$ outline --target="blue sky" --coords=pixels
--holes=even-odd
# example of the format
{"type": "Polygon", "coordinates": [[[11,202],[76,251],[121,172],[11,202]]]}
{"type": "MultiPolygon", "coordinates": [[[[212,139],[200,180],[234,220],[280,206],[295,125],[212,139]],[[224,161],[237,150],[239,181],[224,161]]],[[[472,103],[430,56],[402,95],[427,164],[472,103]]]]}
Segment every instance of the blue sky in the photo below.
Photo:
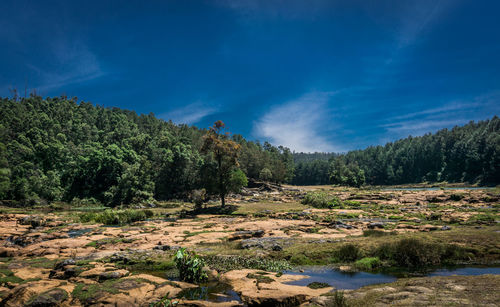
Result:
{"type": "Polygon", "coordinates": [[[1,0],[0,5],[0,96],[11,96],[10,89],[15,87],[23,94],[26,86],[45,96],[67,95],[97,104],[131,109],[141,113],[152,113],[164,119],[208,128],[217,119],[223,120],[231,131],[249,138],[287,146],[296,151],[344,151],[380,144],[410,135],[419,135],[475,120],[487,119],[500,113],[500,2],[459,0],[327,1],[218,0],[210,1],[17,1],[1,0]]]}

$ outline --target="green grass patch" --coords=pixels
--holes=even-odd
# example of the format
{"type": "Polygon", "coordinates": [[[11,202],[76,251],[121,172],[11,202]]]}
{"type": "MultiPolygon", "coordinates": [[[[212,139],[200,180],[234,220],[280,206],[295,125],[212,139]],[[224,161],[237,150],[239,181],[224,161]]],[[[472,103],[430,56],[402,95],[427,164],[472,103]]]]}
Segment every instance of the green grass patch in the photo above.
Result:
{"type": "Polygon", "coordinates": [[[249,273],[246,277],[250,279],[254,279],[258,282],[256,283],[270,283],[274,281],[275,280],[270,277],[265,275],[267,274],[265,271],[263,275],[261,272],[257,272],[256,274],[249,273]],[[262,274],[257,274],[260,273],[262,274]]]}
{"type": "Polygon", "coordinates": [[[120,280],[108,280],[98,284],[89,284],[77,283],[72,293],[72,297],[77,298],[81,303],[87,304],[91,302],[93,298],[98,298],[102,293],[106,293],[115,294],[120,293],[120,290],[113,287],[120,280]]]}
{"type": "Polygon", "coordinates": [[[16,276],[15,276],[13,272],[7,269],[0,269],[0,285],[4,286],[8,283],[18,284],[24,281],[24,280],[16,276]]]}
{"type": "Polygon", "coordinates": [[[241,256],[225,256],[212,255],[203,257],[209,267],[216,270],[220,272],[226,272],[231,270],[246,269],[255,269],[267,271],[279,272],[284,270],[291,269],[291,266],[288,261],[283,260],[279,260],[264,258],[249,257],[241,256]]]}
{"type": "Polygon", "coordinates": [[[361,259],[360,259],[355,262],[355,267],[358,269],[368,271],[378,267],[381,265],[381,262],[379,258],[377,257],[366,257],[361,259]]]}

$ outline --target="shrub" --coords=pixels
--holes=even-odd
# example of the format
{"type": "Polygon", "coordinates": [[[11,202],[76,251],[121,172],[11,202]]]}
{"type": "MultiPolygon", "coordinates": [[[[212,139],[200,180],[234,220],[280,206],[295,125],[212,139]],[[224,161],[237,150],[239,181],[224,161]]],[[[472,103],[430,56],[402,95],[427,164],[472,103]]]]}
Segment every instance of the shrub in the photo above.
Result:
{"type": "Polygon", "coordinates": [[[191,196],[192,200],[195,205],[195,208],[199,210],[202,206],[205,201],[206,195],[206,190],[204,189],[200,189],[196,190],[193,190],[191,196]]]}
{"type": "Polygon", "coordinates": [[[204,269],[205,265],[205,261],[193,252],[186,251],[186,249],[184,248],[179,249],[174,257],[174,259],[176,266],[179,271],[180,279],[187,282],[200,282],[205,280],[208,278],[207,274],[204,269]]]}
{"type": "Polygon", "coordinates": [[[422,267],[430,265],[436,265],[440,263],[441,253],[441,247],[437,244],[431,243],[427,243],[417,239],[413,238],[409,238],[407,239],[403,239],[397,242],[394,246],[393,254],[393,258],[397,263],[398,265],[406,267],[422,267]]]}
{"type": "Polygon", "coordinates": [[[267,181],[271,180],[273,175],[271,171],[267,168],[263,168],[260,172],[259,175],[259,179],[265,181],[267,181]]]}
{"type": "Polygon", "coordinates": [[[309,192],[311,193],[307,193],[301,203],[307,205],[309,205],[316,208],[326,208],[331,209],[335,207],[342,207],[343,205],[342,201],[340,201],[337,197],[331,196],[324,192],[309,192]]]}
{"type": "Polygon", "coordinates": [[[379,258],[377,257],[365,257],[355,262],[355,266],[359,269],[364,270],[371,270],[375,268],[380,266],[381,263],[379,258]]]}
{"type": "Polygon", "coordinates": [[[80,215],[80,220],[83,222],[92,222],[100,223],[106,225],[122,225],[145,220],[153,216],[155,214],[150,210],[136,210],[132,209],[124,210],[113,210],[109,209],[99,213],[92,212],[84,213],[80,215]]]}
{"type": "Polygon", "coordinates": [[[388,243],[383,243],[376,249],[375,254],[375,255],[381,259],[389,260],[393,260],[393,256],[394,250],[393,245],[388,243]]]}
{"type": "Polygon", "coordinates": [[[496,219],[496,215],[495,215],[488,213],[480,213],[482,214],[477,214],[473,216],[470,220],[472,222],[489,224],[490,223],[494,223],[496,219]]]}
{"type": "Polygon", "coordinates": [[[278,260],[263,258],[250,257],[231,255],[232,256],[213,255],[203,257],[211,268],[215,269],[220,272],[226,272],[231,270],[248,269],[255,269],[267,271],[280,272],[286,270],[291,269],[290,265],[287,261],[283,260],[278,260]]]}
{"type": "Polygon", "coordinates": [[[336,257],[339,261],[346,262],[351,262],[357,260],[360,256],[361,252],[357,245],[351,244],[344,244],[340,249],[336,251],[336,257]]]}

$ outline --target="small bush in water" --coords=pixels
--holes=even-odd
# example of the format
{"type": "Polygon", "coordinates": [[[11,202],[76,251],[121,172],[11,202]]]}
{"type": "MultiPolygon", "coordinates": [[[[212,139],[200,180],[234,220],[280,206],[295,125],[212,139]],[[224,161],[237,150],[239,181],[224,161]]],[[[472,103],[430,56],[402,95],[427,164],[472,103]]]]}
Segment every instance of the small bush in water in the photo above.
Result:
{"type": "Polygon", "coordinates": [[[189,252],[184,248],[180,248],[177,252],[174,258],[177,268],[179,271],[180,279],[187,282],[200,282],[206,280],[208,277],[204,269],[205,265],[205,261],[193,252],[189,252]]]}

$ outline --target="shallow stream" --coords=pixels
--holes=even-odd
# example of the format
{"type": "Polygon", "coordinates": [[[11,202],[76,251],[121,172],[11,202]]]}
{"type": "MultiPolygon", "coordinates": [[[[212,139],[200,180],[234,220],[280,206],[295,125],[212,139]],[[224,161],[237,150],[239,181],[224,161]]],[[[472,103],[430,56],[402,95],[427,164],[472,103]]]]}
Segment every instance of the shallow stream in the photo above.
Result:
{"type": "MultiPolygon", "coordinates": [[[[311,266],[283,272],[284,274],[299,275],[306,275],[310,277],[286,283],[292,285],[306,286],[313,282],[325,283],[330,285],[339,290],[354,290],[369,285],[393,282],[402,277],[419,276],[441,276],[460,275],[465,276],[489,274],[500,275],[500,267],[481,267],[477,266],[465,267],[442,268],[430,271],[424,273],[420,272],[395,271],[390,273],[384,272],[373,273],[365,272],[343,272],[324,266],[311,266]]],[[[212,302],[221,302],[236,301],[241,302],[240,296],[227,284],[212,282],[213,283],[202,284],[197,288],[187,289],[178,294],[178,298],[183,298],[191,300],[204,300],[212,302]]]]}
{"type": "Polygon", "coordinates": [[[441,276],[460,275],[464,276],[490,274],[500,275],[500,267],[466,267],[442,268],[432,271],[424,273],[420,272],[403,272],[405,271],[371,273],[367,272],[343,272],[330,268],[322,266],[304,268],[302,272],[295,270],[283,272],[286,274],[299,275],[307,275],[310,277],[290,282],[287,284],[305,286],[313,282],[319,282],[326,283],[338,289],[346,290],[357,289],[368,285],[395,282],[399,277],[420,276],[441,276]]]}

